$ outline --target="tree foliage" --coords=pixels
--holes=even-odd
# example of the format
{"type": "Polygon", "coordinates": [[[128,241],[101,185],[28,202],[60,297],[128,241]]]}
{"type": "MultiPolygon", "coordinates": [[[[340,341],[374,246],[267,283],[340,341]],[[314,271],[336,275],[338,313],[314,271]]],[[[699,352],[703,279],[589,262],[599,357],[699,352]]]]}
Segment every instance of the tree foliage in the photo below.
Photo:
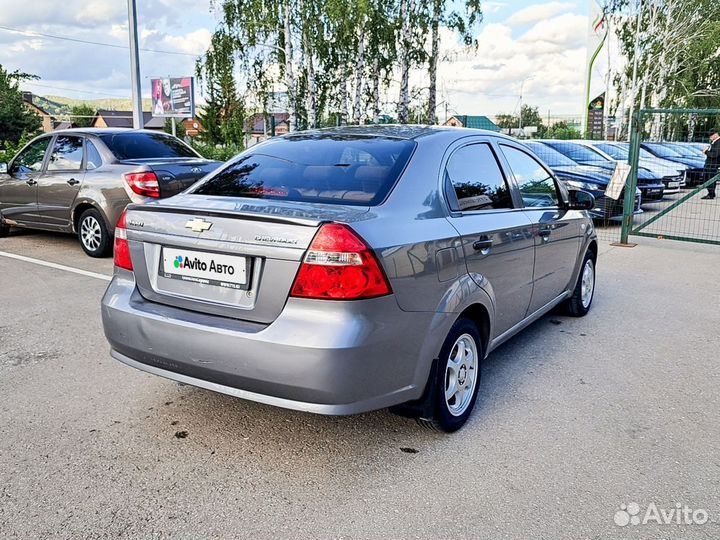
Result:
{"type": "Polygon", "coordinates": [[[22,93],[19,88],[19,83],[23,80],[36,79],[37,77],[16,71],[10,73],[0,65],[0,147],[6,148],[15,147],[23,138],[27,139],[38,131],[42,124],[41,118],[32,111],[27,108],[24,102],[22,93]]]}
{"type": "Polygon", "coordinates": [[[614,0],[606,8],[616,32],[622,53],[627,60],[623,69],[612,76],[618,98],[611,106],[611,112],[625,119],[634,111],[643,108],[718,108],[720,104],[720,3],[715,0],[614,0]]]}
{"type": "Polygon", "coordinates": [[[86,104],[79,104],[72,107],[71,114],[71,121],[79,127],[91,127],[93,123],[95,115],[97,111],[92,107],[86,104]]]}
{"type": "MultiPolygon", "coordinates": [[[[249,109],[260,112],[282,109],[289,111],[291,129],[314,127],[329,123],[362,123],[379,120],[382,113],[396,113],[401,123],[416,119],[435,121],[440,28],[449,28],[459,36],[463,46],[474,45],[472,30],[482,18],[479,0],[452,1],[441,0],[215,0],[211,7],[217,12],[219,23],[213,35],[210,48],[198,63],[197,70],[205,85],[206,93],[226,75],[234,80],[233,94],[249,109]],[[418,89],[410,88],[410,71],[418,69],[427,70],[427,84],[418,89]],[[414,107],[413,97],[419,94],[424,102],[420,108],[414,107]],[[386,96],[398,91],[396,100],[386,96]]],[[[217,103],[216,109],[208,113],[211,117],[227,109],[225,104],[217,103]]]]}

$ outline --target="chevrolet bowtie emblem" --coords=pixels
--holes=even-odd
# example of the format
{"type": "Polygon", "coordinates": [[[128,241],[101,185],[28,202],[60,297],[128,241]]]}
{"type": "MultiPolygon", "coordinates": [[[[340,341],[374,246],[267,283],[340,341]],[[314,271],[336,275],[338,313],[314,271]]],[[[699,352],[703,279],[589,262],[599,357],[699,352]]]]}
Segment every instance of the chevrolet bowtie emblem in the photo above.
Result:
{"type": "Polygon", "coordinates": [[[186,223],[185,227],[190,229],[194,232],[200,233],[209,230],[212,226],[212,222],[207,222],[200,218],[194,218],[196,219],[190,220],[186,223]]]}

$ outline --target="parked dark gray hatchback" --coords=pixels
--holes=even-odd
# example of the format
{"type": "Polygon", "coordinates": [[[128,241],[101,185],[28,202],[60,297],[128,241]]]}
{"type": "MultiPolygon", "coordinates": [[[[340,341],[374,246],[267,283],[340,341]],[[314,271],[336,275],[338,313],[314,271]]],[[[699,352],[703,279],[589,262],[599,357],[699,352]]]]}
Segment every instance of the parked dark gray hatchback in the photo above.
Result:
{"type": "Polygon", "coordinates": [[[111,252],[113,231],[122,212],[130,202],[138,203],[176,194],[218,167],[221,163],[203,159],[191,148],[175,137],[157,132],[141,130],[88,128],[58,131],[38,137],[25,146],[9,164],[0,164],[0,237],[7,235],[11,226],[65,232],[76,233],[85,252],[92,257],[103,257],[111,252]]]}
{"type": "Polygon", "coordinates": [[[585,210],[593,206],[592,196],[582,191],[569,192],[529,150],[508,137],[477,130],[397,126],[374,126],[301,132],[273,139],[251,148],[180,195],[144,205],[131,205],[120,219],[115,238],[115,275],[102,301],[103,324],[115,358],[131,366],[181,382],[259,402],[322,414],[350,414],[388,407],[444,432],[459,429],[470,415],[478,393],[481,362],[490,351],[560,303],[575,316],[585,315],[591,307],[595,285],[596,234],[585,210]]]}

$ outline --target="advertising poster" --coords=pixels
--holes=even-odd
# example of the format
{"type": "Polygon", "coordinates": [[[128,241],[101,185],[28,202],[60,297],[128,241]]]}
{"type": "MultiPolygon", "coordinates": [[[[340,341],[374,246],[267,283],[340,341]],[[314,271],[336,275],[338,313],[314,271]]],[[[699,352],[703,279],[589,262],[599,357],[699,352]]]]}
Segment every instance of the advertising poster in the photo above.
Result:
{"type": "Polygon", "coordinates": [[[165,78],[155,78],[151,79],[152,96],[152,116],[157,117],[167,117],[186,118],[194,116],[194,81],[192,77],[167,77],[165,78]]]}

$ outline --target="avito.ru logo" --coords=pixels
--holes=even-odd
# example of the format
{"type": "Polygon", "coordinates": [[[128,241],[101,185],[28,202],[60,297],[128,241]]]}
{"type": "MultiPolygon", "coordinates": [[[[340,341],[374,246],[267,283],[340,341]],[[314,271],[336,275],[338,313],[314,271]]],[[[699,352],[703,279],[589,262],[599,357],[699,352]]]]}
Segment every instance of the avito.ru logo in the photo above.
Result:
{"type": "Polygon", "coordinates": [[[632,502],[626,505],[622,504],[614,516],[614,520],[615,524],[621,527],[629,525],[637,526],[636,525],[652,523],[660,524],[691,525],[703,525],[709,521],[709,516],[707,511],[703,509],[693,509],[680,503],[676,503],[674,508],[669,509],[659,508],[653,501],[648,505],[644,512],[641,512],[641,508],[638,503],[632,502]]]}

